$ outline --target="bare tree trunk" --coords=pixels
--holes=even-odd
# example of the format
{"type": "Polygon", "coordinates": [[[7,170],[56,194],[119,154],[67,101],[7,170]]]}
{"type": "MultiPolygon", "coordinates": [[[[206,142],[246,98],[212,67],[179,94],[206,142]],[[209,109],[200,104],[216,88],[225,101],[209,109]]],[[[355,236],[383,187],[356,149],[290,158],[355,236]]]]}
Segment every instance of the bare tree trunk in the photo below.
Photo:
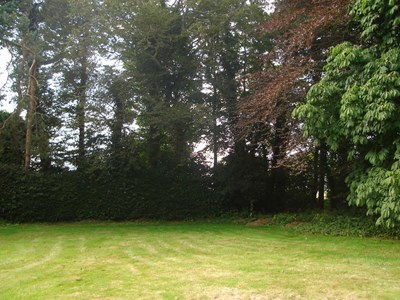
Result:
{"type": "Polygon", "coordinates": [[[20,59],[21,59],[19,63],[18,64],[18,73],[15,80],[16,80],[16,88],[18,99],[16,108],[14,112],[14,116],[18,119],[22,111],[22,109],[24,105],[24,96],[22,90],[22,88],[21,77],[24,72],[25,58],[23,54],[20,59]]]}
{"type": "MultiPolygon", "coordinates": [[[[30,61],[30,67],[28,73],[28,85],[27,89],[28,95],[28,104],[26,132],[25,149],[25,155],[24,164],[26,168],[29,168],[31,164],[32,134],[33,128],[34,120],[36,112],[37,100],[37,92],[38,80],[37,82],[38,65],[35,54],[32,49],[32,45],[28,36],[35,33],[37,29],[37,22],[38,4],[34,3],[29,6],[27,13],[29,21],[29,25],[27,33],[23,35],[22,42],[22,56],[21,69],[23,69],[23,62],[30,61]],[[28,52],[32,58],[28,59],[28,52]]],[[[23,97],[22,94],[20,89],[19,93],[22,101],[23,97]]],[[[21,106],[16,108],[21,110],[21,106]]],[[[19,89],[21,86],[19,83],[19,89]]]]}
{"type": "Polygon", "coordinates": [[[25,167],[30,168],[31,158],[32,133],[32,132],[35,115],[36,109],[37,99],[37,63],[35,58],[34,58],[31,65],[29,70],[28,89],[29,104],[28,108],[27,117],[26,140],[25,145],[25,167]]]}
{"type": "Polygon", "coordinates": [[[326,163],[326,167],[327,185],[329,193],[328,198],[329,198],[330,208],[332,209],[336,209],[338,208],[338,204],[337,197],[338,197],[336,187],[336,183],[334,178],[332,174],[331,168],[329,166],[327,162],[326,163]]]}
{"type": "MultiPolygon", "coordinates": [[[[121,96],[116,89],[115,93],[113,97],[115,107],[114,114],[114,121],[112,126],[111,139],[112,144],[111,144],[113,152],[113,155],[117,158],[120,156],[122,147],[121,143],[122,143],[123,128],[124,118],[124,111],[125,107],[123,98],[121,96]]],[[[114,88],[117,89],[118,87],[114,88]]]]}
{"type": "Polygon", "coordinates": [[[178,122],[178,124],[175,124],[174,129],[174,139],[173,143],[174,145],[175,165],[177,166],[183,163],[188,157],[188,153],[186,139],[186,128],[184,122],[182,125],[182,122],[178,122]]]}
{"type": "Polygon", "coordinates": [[[78,168],[80,164],[81,165],[84,159],[86,151],[85,142],[85,130],[86,108],[86,104],[87,100],[86,95],[88,78],[87,61],[86,53],[81,59],[80,81],[79,86],[79,95],[77,111],[78,127],[79,131],[78,150],[78,168]]]}
{"type": "Polygon", "coordinates": [[[325,185],[326,168],[327,164],[327,155],[326,146],[322,143],[320,147],[319,158],[320,156],[319,163],[319,172],[318,193],[318,207],[321,209],[325,208],[324,207],[325,185]]]}
{"type": "Polygon", "coordinates": [[[315,146],[313,156],[313,173],[312,192],[312,205],[318,206],[317,194],[318,194],[319,171],[319,167],[318,169],[319,163],[319,146],[315,146]]]}
{"type": "Polygon", "coordinates": [[[214,120],[213,131],[213,166],[214,170],[215,170],[218,164],[218,147],[217,128],[217,124],[216,120],[214,120]]]}
{"type": "Polygon", "coordinates": [[[46,173],[51,169],[51,165],[52,161],[50,153],[50,137],[47,126],[46,121],[46,113],[44,110],[43,105],[41,105],[40,101],[37,101],[36,118],[36,123],[35,121],[37,131],[38,139],[38,146],[40,161],[40,168],[42,172],[46,173]]]}
{"type": "MultiPolygon", "coordinates": [[[[213,89],[213,103],[212,108],[213,128],[213,135],[212,139],[213,147],[213,166],[214,170],[216,169],[218,162],[218,134],[217,113],[217,90],[214,82],[213,89]]],[[[214,79],[216,82],[216,75],[214,71],[214,79]]]]}
{"type": "Polygon", "coordinates": [[[287,129],[285,126],[286,120],[284,116],[281,116],[276,119],[274,137],[272,143],[271,175],[270,178],[270,201],[267,207],[267,211],[276,211],[282,206],[284,197],[284,193],[286,184],[286,176],[282,167],[283,166],[279,166],[279,160],[283,158],[285,154],[285,148],[283,142],[284,142],[282,137],[285,135],[287,129]]]}
{"type": "Polygon", "coordinates": [[[150,125],[149,128],[148,142],[149,152],[149,162],[150,166],[154,169],[158,167],[160,163],[161,138],[159,128],[155,125],[150,125]]]}

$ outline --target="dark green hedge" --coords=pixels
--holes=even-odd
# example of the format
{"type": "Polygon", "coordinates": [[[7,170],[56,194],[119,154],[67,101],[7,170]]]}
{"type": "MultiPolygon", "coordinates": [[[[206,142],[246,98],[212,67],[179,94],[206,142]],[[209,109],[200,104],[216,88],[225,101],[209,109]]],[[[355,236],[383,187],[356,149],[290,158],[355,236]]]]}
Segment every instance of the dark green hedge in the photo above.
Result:
{"type": "Polygon", "coordinates": [[[166,174],[133,171],[129,172],[111,174],[105,170],[99,170],[95,172],[87,172],[73,171],[47,174],[2,166],[0,166],[0,219],[16,222],[45,222],[74,221],[91,219],[100,220],[131,220],[144,218],[149,219],[181,219],[211,217],[221,212],[222,208],[218,196],[207,187],[206,180],[184,171],[166,174]]]}

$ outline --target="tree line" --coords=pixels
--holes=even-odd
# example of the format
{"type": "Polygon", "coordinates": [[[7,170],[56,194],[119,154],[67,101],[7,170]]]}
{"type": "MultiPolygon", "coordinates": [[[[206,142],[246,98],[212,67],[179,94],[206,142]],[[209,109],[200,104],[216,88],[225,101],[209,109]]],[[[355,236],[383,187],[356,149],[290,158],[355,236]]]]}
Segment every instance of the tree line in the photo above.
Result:
{"type": "Polygon", "coordinates": [[[96,0],[58,0],[48,1],[11,0],[0,3],[0,45],[11,53],[10,80],[14,94],[15,112],[0,114],[0,162],[3,176],[0,217],[19,219],[28,210],[27,219],[34,219],[39,207],[51,207],[51,200],[59,204],[58,216],[51,218],[51,209],[39,219],[50,219],[166,217],[182,217],[226,211],[270,212],[301,209],[345,208],[350,204],[367,207],[369,214],[377,215],[379,224],[394,226],[400,217],[397,152],[397,102],[400,93],[399,72],[399,5],[392,0],[276,1],[272,13],[268,1],[224,0],[220,1],[200,0],[171,1],[155,0],[120,1],[96,0]],[[38,182],[48,182],[57,188],[44,189],[38,182]]]}

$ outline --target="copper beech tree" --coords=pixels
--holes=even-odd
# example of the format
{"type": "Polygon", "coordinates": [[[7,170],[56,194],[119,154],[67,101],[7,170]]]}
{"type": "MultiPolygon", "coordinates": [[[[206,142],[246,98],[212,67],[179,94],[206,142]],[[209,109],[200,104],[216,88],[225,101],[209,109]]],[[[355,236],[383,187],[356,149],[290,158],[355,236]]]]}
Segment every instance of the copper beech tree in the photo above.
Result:
{"type": "Polygon", "coordinates": [[[272,175],[272,189],[279,187],[283,183],[275,175],[283,165],[288,166],[293,170],[302,171],[310,168],[309,153],[314,150],[314,178],[313,195],[319,194],[317,205],[322,206],[325,182],[328,177],[328,184],[332,190],[334,184],[327,164],[327,152],[323,141],[313,149],[309,142],[302,137],[301,125],[291,117],[294,107],[299,103],[304,102],[305,96],[311,85],[319,81],[322,75],[322,65],[325,61],[327,50],[331,47],[341,42],[352,38],[351,31],[347,30],[349,21],[347,14],[348,0],[281,0],[276,3],[276,10],[271,16],[261,27],[269,34],[274,45],[273,50],[265,54],[264,69],[260,72],[250,75],[250,80],[253,93],[240,103],[238,111],[238,128],[243,138],[250,139],[252,143],[257,143],[269,149],[270,164],[272,175]]]}

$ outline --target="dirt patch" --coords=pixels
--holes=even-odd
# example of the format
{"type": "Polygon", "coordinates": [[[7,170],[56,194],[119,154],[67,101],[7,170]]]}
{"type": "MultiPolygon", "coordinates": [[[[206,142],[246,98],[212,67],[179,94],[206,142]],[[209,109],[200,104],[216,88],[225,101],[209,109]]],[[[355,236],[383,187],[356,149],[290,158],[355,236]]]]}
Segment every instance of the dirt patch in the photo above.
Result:
{"type": "Polygon", "coordinates": [[[264,219],[259,219],[257,220],[246,224],[246,226],[261,226],[270,224],[273,220],[272,218],[262,218],[264,219]]]}
{"type": "Polygon", "coordinates": [[[307,222],[298,221],[294,221],[294,222],[289,223],[284,226],[286,227],[296,227],[307,224],[307,222]]]}
{"type": "Polygon", "coordinates": [[[249,220],[246,218],[240,218],[236,219],[232,222],[235,224],[240,224],[244,225],[242,224],[247,224],[249,220]]]}

